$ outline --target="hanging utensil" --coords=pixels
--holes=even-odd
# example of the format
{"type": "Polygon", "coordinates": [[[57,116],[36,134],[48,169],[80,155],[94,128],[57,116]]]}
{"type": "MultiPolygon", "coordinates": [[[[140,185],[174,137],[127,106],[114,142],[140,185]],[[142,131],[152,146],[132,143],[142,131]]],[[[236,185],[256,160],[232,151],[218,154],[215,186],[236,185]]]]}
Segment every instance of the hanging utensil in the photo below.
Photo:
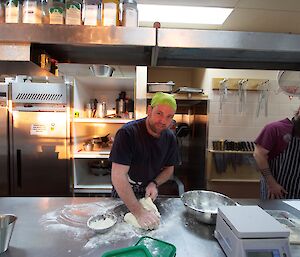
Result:
{"type": "Polygon", "coordinates": [[[228,79],[224,79],[219,82],[220,86],[219,87],[219,98],[220,96],[219,105],[219,110],[218,121],[221,122],[223,109],[223,105],[224,101],[227,97],[228,88],[227,81],[228,83],[228,79]]]}
{"type": "Polygon", "coordinates": [[[239,104],[239,112],[242,113],[245,111],[246,96],[247,92],[247,85],[248,79],[242,79],[238,81],[238,88],[239,104]]]}
{"type": "Polygon", "coordinates": [[[260,112],[262,107],[264,108],[265,116],[266,118],[268,115],[268,105],[269,89],[270,83],[269,85],[269,80],[266,81],[261,83],[257,88],[260,92],[258,102],[258,106],[256,112],[256,117],[259,117],[260,112]]]}

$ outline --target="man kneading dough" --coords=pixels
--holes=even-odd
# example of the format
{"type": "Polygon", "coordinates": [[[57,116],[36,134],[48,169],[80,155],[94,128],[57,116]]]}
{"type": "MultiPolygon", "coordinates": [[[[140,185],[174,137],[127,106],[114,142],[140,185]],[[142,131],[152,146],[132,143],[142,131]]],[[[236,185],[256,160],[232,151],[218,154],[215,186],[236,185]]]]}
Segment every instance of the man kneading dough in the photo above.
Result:
{"type": "Polygon", "coordinates": [[[138,199],[145,197],[150,197],[154,202],[158,195],[158,187],[166,182],[172,177],[174,170],[174,165],[178,165],[178,148],[175,133],[169,129],[173,121],[173,118],[177,108],[176,101],[172,95],[158,92],[153,97],[147,111],[147,117],[127,123],[123,127],[119,129],[115,137],[109,159],[112,163],[111,175],[113,188],[111,197],[120,197],[123,201],[129,210],[134,216],[141,227],[145,229],[153,229],[158,227],[160,220],[159,216],[153,211],[143,207],[142,203],[138,199]]]}
{"type": "MultiPolygon", "coordinates": [[[[157,217],[160,217],[160,214],[156,206],[152,201],[150,197],[146,197],[148,198],[143,198],[138,201],[142,204],[143,208],[154,213],[157,217]]],[[[129,212],[124,216],[124,220],[129,224],[133,226],[138,228],[142,228],[138,222],[136,218],[133,214],[129,212]]],[[[157,223],[154,224],[157,226],[150,226],[149,227],[150,223],[149,221],[149,225],[142,227],[145,229],[155,229],[157,228],[159,224],[157,223]]]]}

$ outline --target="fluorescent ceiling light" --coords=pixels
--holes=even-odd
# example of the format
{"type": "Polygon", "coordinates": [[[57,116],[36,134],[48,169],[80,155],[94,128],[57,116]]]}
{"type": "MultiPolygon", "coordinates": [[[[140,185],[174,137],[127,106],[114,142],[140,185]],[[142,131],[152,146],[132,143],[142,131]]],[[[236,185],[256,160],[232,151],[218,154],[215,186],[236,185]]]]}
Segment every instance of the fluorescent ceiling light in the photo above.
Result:
{"type": "Polygon", "coordinates": [[[162,5],[158,5],[138,4],[139,16],[139,22],[157,22],[174,23],[197,24],[211,24],[218,25],[223,24],[232,11],[234,9],[228,8],[202,7],[194,6],[184,6],[162,5]]]}

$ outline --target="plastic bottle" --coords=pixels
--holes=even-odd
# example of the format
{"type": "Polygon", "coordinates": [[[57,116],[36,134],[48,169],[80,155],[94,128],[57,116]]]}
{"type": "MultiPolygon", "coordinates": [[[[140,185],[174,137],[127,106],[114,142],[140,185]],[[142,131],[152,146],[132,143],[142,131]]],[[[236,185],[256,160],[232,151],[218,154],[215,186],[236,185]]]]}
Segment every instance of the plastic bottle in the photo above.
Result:
{"type": "Polygon", "coordinates": [[[102,25],[105,26],[118,26],[119,24],[119,12],[120,12],[119,8],[119,4],[120,4],[119,0],[102,0],[102,25]]]}
{"type": "Polygon", "coordinates": [[[82,2],[78,0],[67,0],[66,3],[66,15],[65,24],[70,25],[81,25],[82,21],[82,2]]]}
{"type": "Polygon", "coordinates": [[[122,25],[126,27],[138,27],[138,15],[137,2],[134,0],[124,0],[123,3],[122,21],[122,25]]]}
{"type": "Polygon", "coordinates": [[[41,24],[42,22],[42,16],[41,1],[39,0],[25,0],[23,1],[22,16],[22,22],[25,23],[41,24]]]}
{"type": "Polygon", "coordinates": [[[19,0],[8,0],[6,1],[5,12],[5,22],[8,23],[19,23],[20,19],[20,5],[19,0]]]}
{"type": "Polygon", "coordinates": [[[100,11],[101,1],[99,0],[85,0],[85,3],[83,9],[83,24],[85,25],[96,26],[100,24],[100,11]]]}
{"type": "Polygon", "coordinates": [[[85,107],[86,113],[87,118],[92,118],[92,108],[91,103],[87,103],[85,107]]]}
{"type": "Polygon", "coordinates": [[[53,0],[53,1],[48,3],[49,5],[49,24],[64,24],[65,12],[65,7],[64,0],[53,0]]]}

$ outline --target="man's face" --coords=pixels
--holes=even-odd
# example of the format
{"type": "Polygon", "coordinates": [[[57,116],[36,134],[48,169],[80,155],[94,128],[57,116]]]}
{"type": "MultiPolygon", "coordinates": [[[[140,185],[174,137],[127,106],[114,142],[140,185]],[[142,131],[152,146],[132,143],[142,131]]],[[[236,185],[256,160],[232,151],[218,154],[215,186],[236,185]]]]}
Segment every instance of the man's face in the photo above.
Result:
{"type": "Polygon", "coordinates": [[[148,118],[150,129],[157,134],[160,134],[163,130],[168,129],[170,125],[174,116],[175,112],[169,105],[158,105],[154,107],[148,106],[148,118]]]}

